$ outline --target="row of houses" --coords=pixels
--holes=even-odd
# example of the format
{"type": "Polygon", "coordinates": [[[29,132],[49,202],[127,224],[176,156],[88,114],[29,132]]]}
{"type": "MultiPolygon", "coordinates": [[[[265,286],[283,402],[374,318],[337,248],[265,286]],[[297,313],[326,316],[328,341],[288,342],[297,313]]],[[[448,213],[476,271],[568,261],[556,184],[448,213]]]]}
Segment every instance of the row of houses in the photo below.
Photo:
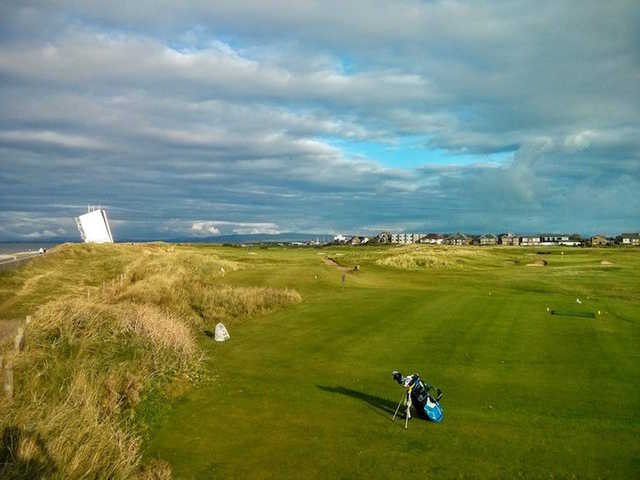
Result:
{"type": "Polygon", "coordinates": [[[607,237],[603,235],[596,235],[589,238],[583,238],[577,234],[560,234],[550,233],[527,235],[514,234],[510,232],[496,235],[491,233],[480,235],[468,235],[460,232],[453,234],[425,233],[403,233],[383,232],[375,237],[375,243],[392,244],[418,244],[471,245],[490,246],[494,245],[517,246],[552,246],[556,245],[563,246],[606,246],[611,245],[640,246],[640,233],[624,233],[615,237],[607,237]]]}
{"type": "Polygon", "coordinates": [[[473,237],[460,233],[450,235],[445,235],[437,233],[403,233],[383,232],[375,237],[376,243],[389,244],[434,244],[439,245],[443,244],[458,245],[472,245],[473,237]]]}
{"type": "Polygon", "coordinates": [[[348,245],[364,245],[369,243],[369,237],[363,236],[347,236],[340,234],[333,237],[333,243],[337,244],[348,245]]]}

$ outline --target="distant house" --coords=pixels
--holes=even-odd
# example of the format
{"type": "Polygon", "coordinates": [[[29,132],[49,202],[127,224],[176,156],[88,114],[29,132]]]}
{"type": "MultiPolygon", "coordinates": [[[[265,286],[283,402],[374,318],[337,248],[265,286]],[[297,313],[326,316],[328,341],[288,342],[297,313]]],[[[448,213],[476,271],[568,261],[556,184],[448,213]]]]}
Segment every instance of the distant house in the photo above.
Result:
{"type": "Polygon", "coordinates": [[[376,239],[377,243],[384,244],[392,243],[392,233],[390,232],[380,232],[376,237],[376,239]]]}
{"type": "Polygon", "coordinates": [[[391,243],[398,244],[404,244],[409,243],[409,240],[406,233],[392,233],[391,236],[391,243]]]}
{"type": "Polygon", "coordinates": [[[624,233],[619,237],[621,237],[620,244],[624,246],[640,246],[640,233],[624,233]]]}
{"type": "Polygon", "coordinates": [[[333,242],[339,244],[343,244],[347,242],[348,238],[345,236],[341,234],[339,234],[335,236],[334,235],[333,242]]]}
{"type": "Polygon", "coordinates": [[[443,243],[449,245],[457,245],[455,246],[470,245],[472,242],[472,238],[464,234],[458,232],[458,233],[449,236],[445,238],[443,243]]]}
{"type": "Polygon", "coordinates": [[[444,239],[443,235],[436,233],[429,233],[420,238],[419,243],[426,244],[442,244],[444,240],[444,239]]]}
{"type": "Polygon", "coordinates": [[[354,236],[349,239],[347,243],[351,245],[363,245],[368,243],[369,242],[369,238],[368,237],[360,236],[354,236]]]}
{"type": "Polygon", "coordinates": [[[551,234],[547,233],[540,236],[540,244],[546,246],[563,244],[570,241],[570,236],[567,234],[551,234]]]}
{"type": "Polygon", "coordinates": [[[540,235],[540,245],[547,246],[559,245],[566,246],[581,246],[583,242],[581,237],[577,234],[550,234],[549,233],[540,235]]]}
{"type": "Polygon", "coordinates": [[[606,246],[610,243],[609,242],[608,238],[602,235],[596,235],[591,237],[591,245],[594,247],[601,247],[606,246]]]}
{"type": "Polygon", "coordinates": [[[411,233],[413,234],[408,234],[409,238],[410,241],[407,243],[419,243],[420,239],[424,237],[426,235],[423,233],[411,233]]]}
{"type": "Polygon", "coordinates": [[[507,246],[518,246],[520,242],[519,237],[510,232],[509,233],[501,234],[499,236],[499,240],[500,244],[507,246]]]}
{"type": "Polygon", "coordinates": [[[567,241],[563,241],[559,244],[561,245],[570,246],[582,246],[584,242],[582,238],[579,234],[573,234],[569,235],[569,240],[567,241]]]}
{"type": "Polygon", "coordinates": [[[482,234],[479,239],[479,243],[481,246],[485,246],[496,245],[498,240],[497,236],[493,234],[482,234]]]}
{"type": "Polygon", "coordinates": [[[520,245],[525,246],[536,246],[540,245],[541,241],[541,237],[538,235],[525,235],[520,237],[520,245]]]}
{"type": "Polygon", "coordinates": [[[391,233],[391,243],[400,244],[407,244],[418,243],[421,238],[424,237],[424,234],[418,233],[391,233]]]}

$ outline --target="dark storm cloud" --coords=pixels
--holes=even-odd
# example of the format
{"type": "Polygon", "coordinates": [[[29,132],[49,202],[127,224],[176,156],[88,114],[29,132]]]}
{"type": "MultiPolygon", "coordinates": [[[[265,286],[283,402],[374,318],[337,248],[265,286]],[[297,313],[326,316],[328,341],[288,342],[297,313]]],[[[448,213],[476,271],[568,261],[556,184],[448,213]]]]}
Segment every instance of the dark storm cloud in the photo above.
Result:
{"type": "Polygon", "coordinates": [[[633,2],[525,3],[397,2],[298,2],[181,2],[176,5],[160,2],[95,3],[63,1],[0,5],[0,239],[74,235],[73,217],[89,202],[107,205],[119,237],[198,236],[222,233],[297,231],[375,231],[382,228],[428,230],[558,230],[615,232],[640,228],[640,101],[639,9],[633,2]],[[341,146],[360,141],[392,146],[407,136],[423,138],[424,167],[406,167],[377,156],[348,154],[341,146]],[[472,160],[461,166],[455,159],[461,154],[472,160]]]}

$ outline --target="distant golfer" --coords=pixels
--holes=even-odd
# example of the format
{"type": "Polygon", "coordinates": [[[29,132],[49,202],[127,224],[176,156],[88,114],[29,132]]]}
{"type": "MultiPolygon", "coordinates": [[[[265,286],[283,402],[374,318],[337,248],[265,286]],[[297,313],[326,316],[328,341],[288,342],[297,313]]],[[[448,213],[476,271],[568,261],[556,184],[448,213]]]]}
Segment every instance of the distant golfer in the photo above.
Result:
{"type": "Polygon", "coordinates": [[[342,274],[341,281],[342,288],[344,288],[345,281],[346,275],[344,274],[342,274]]]}

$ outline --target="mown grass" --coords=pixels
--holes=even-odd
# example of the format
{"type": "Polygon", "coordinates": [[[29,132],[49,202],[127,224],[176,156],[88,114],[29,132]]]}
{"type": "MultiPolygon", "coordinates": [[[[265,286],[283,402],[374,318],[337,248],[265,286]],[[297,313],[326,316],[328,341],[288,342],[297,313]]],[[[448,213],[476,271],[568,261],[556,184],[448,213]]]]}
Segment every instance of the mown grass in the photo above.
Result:
{"type": "Polygon", "coordinates": [[[638,471],[640,412],[638,344],[640,309],[640,250],[550,249],[551,254],[542,256],[535,249],[489,248],[463,258],[463,267],[402,269],[378,263],[379,259],[407,253],[404,248],[335,248],[327,249],[237,249],[226,252],[235,259],[251,259],[254,268],[233,273],[237,282],[297,288],[305,302],[237,325],[228,344],[209,346],[216,362],[205,367],[216,371],[216,381],[186,392],[153,421],[146,454],[169,460],[178,478],[514,478],[630,478],[638,471]],[[390,420],[402,390],[389,378],[392,369],[420,373],[430,382],[444,389],[445,422],[438,425],[412,420],[408,432],[390,420]],[[551,316],[546,307],[567,311],[602,311],[595,319],[551,316]],[[340,286],[343,271],[322,262],[328,255],[347,267],[359,264],[361,271],[346,273],[345,287],[340,286]],[[543,269],[525,266],[541,257],[549,262],[543,269]],[[601,266],[601,260],[609,260],[614,266],[601,266]]]}
{"type": "Polygon", "coordinates": [[[63,246],[19,271],[1,275],[0,316],[11,319],[29,312],[33,320],[26,326],[26,350],[16,354],[5,344],[4,362],[12,366],[15,379],[15,394],[12,400],[2,399],[0,429],[3,433],[0,449],[0,477],[9,478],[170,478],[172,469],[165,461],[151,458],[141,462],[141,445],[146,432],[140,409],[141,400],[151,392],[166,402],[183,385],[195,384],[201,375],[203,352],[199,342],[203,330],[220,320],[228,321],[302,300],[296,291],[256,287],[234,287],[223,283],[225,274],[242,268],[240,263],[219,258],[215,255],[162,245],[120,246],[63,246]]]}

